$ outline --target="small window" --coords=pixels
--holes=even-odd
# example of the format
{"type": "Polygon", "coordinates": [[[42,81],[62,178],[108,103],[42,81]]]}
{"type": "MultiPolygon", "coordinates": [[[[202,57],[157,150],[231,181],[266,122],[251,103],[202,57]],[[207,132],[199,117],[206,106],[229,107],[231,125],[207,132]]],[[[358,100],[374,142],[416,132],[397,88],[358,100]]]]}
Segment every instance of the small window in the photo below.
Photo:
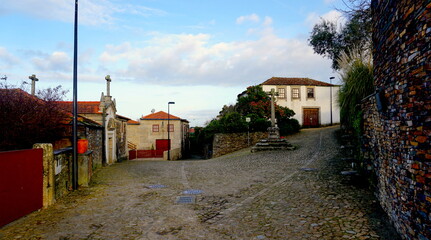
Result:
{"type": "Polygon", "coordinates": [[[292,88],[292,99],[299,99],[300,97],[300,89],[298,88],[292,88]]]}
{"type": "Polygon", "coordinates": [[[169,131],[170,132],[174,132],[174,125],[173,124],[169,124],[168,132],[169,131]]]}
{"type": "Polygon", "coordinates": [[[307,88],[307,98],[314,98],[314,88],[307,88]]]}
{"type": "Polygon", "coordinates": [[[282,99],[286,98],[285,89],[286,88],[279,88],[278,90],[277,88],[278,94],[278,98],[282,99]]]}
{"type": "Polygon", "coordinates": [[[154,124],[153,126],[152,124],[152,131],[155,132],[159,132],[159,125],[158,124],[154,124]]]}

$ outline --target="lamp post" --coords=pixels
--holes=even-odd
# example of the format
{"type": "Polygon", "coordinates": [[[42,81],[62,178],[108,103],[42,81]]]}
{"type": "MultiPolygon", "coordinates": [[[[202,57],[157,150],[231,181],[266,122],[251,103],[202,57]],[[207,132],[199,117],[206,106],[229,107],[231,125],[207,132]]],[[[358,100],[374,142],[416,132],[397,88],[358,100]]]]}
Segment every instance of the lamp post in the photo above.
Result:
{"type": "Polygon", "coordinates": [[[77,93],[77,89],[78,85],[77,83],[78,53],[77,48],[78,50],[78,0],[75,0],[75,4],[74,27],[74,49],[73,72],[73,117],[72,130],[73,134],[72,139],[73,152],[72,171],[72,187],[75,191],[78,187],[78,169],[77,148],[77,115],[78,110],[77,97],[78,97],[77,93]]]}
{"type": "Polygon", "coordinates": [[[331,83],[330,90],[330,124],[332,127],[333,123],[332,110],[332,79],[336,78],[334,77],[330,77],[330,85],[331,83]]]}
{"type": "Polygon", "coordinates": [[[168,138],[168,153],[167,160],[170,160],[170,152],[171,148],[170,135],[170,123],[169,125],[170,121],[170,106],[171,104],[175,104],[175,102],[168,102],[168,122],[167,126],[168,138]]]}

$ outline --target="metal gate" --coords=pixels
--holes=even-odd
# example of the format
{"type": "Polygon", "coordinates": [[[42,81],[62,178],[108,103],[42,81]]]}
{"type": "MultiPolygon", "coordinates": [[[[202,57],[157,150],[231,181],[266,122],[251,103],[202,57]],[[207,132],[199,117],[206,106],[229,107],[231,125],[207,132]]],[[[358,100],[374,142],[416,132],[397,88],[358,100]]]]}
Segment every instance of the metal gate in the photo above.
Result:
{"type": "Polygon", "coordinates": [[[319,127],[319,109],[317,108],[305,108],[307,109],[303,109],[303,127],[319,127]]]}
{"type": "Polygon", "coordinates": [[[32,149],[30,150],[13,151],[5,152],[0,152],[0,227],[43,207],[43,149],[32,149]]]}

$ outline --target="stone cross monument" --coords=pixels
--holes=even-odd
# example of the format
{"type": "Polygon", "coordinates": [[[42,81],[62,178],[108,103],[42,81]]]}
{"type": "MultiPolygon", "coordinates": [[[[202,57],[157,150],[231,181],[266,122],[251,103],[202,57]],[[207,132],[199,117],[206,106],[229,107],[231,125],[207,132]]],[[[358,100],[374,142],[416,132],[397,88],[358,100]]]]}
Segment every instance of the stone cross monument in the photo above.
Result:
{"type": "Polygon", "coordinates": [[[261,139],[253,148],[252,146],[251,152],[271,150],[293,150],[296,148],[289,143],[288,143],[286,139],[280,137],[279,129],[276,124],[275,113],[275,104],[276,98],[274,97],[278,96],[278,92],[275,92],[275,89],[271,89],[271,91],[266,93],[270,96],[271,102],[271,127],[268,128],[268,138],[266,139],[261,139]]]}
{"type": "Polygon", "coordinates": [[[32,82],[31,89],[31,95],[33,95],[34,97],[35,93],[35,82],[39,80],[34,73],[33,75],[29,76],[29,78],[32,82]]]}
{"type": "Polygon", "coordinates": [[[107,92],[106,96],[108,96],[109,98],[110,94],[110,82],[112,81],[110,77],[110,75],[107,75],[105,78],[105,79],[107,82],[107,92]]]}
{"type": "Polygon", "coordinates": [[[276,122],[275,115],[275,101],[276,101],[275,97],[278,96],[278,92],[275,92],[275,89],[272,88],[270,92],[267,92],[271,99],[271,126],[272,127],[268,128],[268,138],[272,139],[275,138],[280,138],[279,129],[276,125],[275,120],[276,122]]]}

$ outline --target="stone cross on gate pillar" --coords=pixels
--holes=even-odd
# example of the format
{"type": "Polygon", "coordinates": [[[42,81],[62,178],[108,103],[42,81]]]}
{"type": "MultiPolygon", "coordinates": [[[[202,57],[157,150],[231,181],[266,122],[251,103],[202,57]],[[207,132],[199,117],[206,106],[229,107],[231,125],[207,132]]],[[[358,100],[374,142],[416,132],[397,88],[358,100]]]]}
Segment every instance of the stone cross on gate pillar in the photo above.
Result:
{"type": "Polygon", "coordinates": [[[31,95],[33,95],[34,97],[35,93],[35,82],[39,80],[38,77],[37,79],[35,74],[34,74],[30,76],[29,75],[29,79],[32,81],[31,90],[31,95]]]}
{"type": "Polygon", "coordinates": [[[107,75],[105,78],[107,82],[107,95],[105,95],[109,97],[110,95],[110,82],[112,81],[110,77],[110,75],[107,75]]]}

